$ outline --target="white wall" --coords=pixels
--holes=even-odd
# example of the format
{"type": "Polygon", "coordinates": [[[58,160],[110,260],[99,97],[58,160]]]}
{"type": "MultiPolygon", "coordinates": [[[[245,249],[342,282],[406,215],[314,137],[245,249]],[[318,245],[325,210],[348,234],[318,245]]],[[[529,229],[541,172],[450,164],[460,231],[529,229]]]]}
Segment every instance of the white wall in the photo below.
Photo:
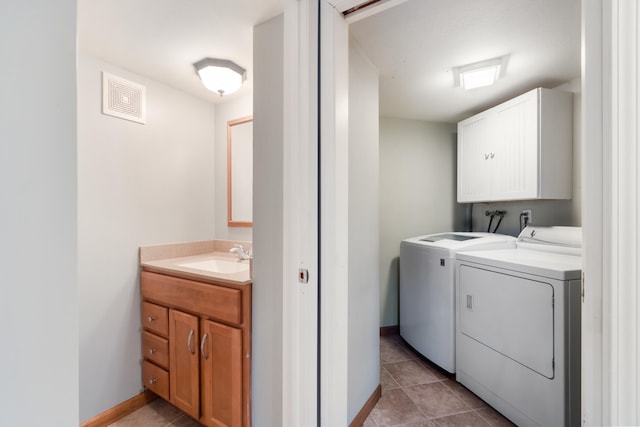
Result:
{"type": "Polygon", "coordinates": [[[348,301],[348,399],[347,403],[348,419],[350,424],[380,383],[379,378],[379,320],[379,201],[378,172],[379,168],[378,119],[378,71],[352,41],[349,52],[349,278],[348,301]]]}
{"type": "Polygon", "coordinates": [[[140,366],[140,314],[138,246],[151,244],[210,239],[214,237],[214,161],[215,117],[213,105],[93,57],[80,54],[78,64],[78,265],[80,321],[80,419],[85,420],[130,398],[142,390],[140,366]],[[147,91],[147,123],[143,125],[101,114],[101,74],[103,70],[144,85],[147,91]]]}
{"type": "Polygon", "coordinates": [[[456,201],[456,125],[443,123],[431,123],[421,121],[381,117],[380,124],[380,326],[398,325],[398,265],[401,240],[419,235],[458,229],[464,224],[464,210],[456,201]]]}
{"type": "Polygon", "coordinates": [[[283,213],[283,94],[284,87],[283,72],[284,19],[281,15],[254,28],[254,188],[253,195],[254,217],[253,238],[254,262],[253,266],[252,345],[252,415],[253,425],[263,427],[282,427],[282,353],[283,213]]]}
{"type": "Polygon", "coordinates": [[[45,426],[62,427],[78,425],[78,332],[76,260],[76,76],[75,61],[76,3],[72,0],[53,2],[46,0],[20,1],[8,0],[0,3],[0,56],[2,60],[2,94],[0,98],[0,208],[2,276],[0,287],[0,340],[2,344],[0,375],[0,426],[45,426]]]}
{"type": "Polygon", "coordinates": [[[215,179],[216,183],[215,200],[215,235],[217,239],[229,240],[252,241],[252,227],[227,227],[227,122],[239,118],[253,115],[253,96],[250,94],[243,97],[239,98],[216,105],[215,134],[215,179]]]}

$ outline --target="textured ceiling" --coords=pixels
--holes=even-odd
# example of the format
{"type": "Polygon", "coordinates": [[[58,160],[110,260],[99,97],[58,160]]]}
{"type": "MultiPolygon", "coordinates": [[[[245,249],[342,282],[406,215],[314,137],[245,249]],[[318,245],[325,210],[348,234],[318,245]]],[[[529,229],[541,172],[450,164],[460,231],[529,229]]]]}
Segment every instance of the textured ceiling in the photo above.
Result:
{"type": "MultiPolygon", "coordinates": [[[[351,24],[350,31],[357,44],[380,70],[380,103],[381,115],[435,121],[454,122],[536,86],[553,87],[580,76],[580,0],[409,0],[393,8],[351,24]],[[466,92],[453,86],[452,67],[508,54],[507,75],[494,86],[466,92]]],[[[252,91],[252,27],[282,12],[288,0],[185,0],[178,2],[167,0],[78,0],[79,49],[83,51],[201,98],[217,103],[252,91]],[[193,63],[207,56],[233,60],[248,70],[247,80],[239,92],[222,98],[204,89],[193,69],[193,63]]]]}
{"type": "Polygon", "coordinates": [[[381,114],[386,116],[454,122],[538,86],[553,87],[580,77],[580,0],[410,0],[377,15],[352,24],[350,30],[357,43],[378,68],[380,73],[381,114]],[[505,55],[508,59],[505,75],[495,86],[466,91],[454,86],[452,68],[505,55]]]}
{"type": "Polygon", "coordinates": [[[104,1],[88,0],[78,0],[78,42],[80,50],[137,73],[167,84],[198,97],[217,103],[252,92],[253,26],[274,17],[283,11],[286,0],[111,0],[104,1]],[[207,91],[202,85],[193,68],[193,63],[205,57],[212,57],[232,60],[247,70],[247,80],[239,92],[222,98],[217,94],[207,91]]]}

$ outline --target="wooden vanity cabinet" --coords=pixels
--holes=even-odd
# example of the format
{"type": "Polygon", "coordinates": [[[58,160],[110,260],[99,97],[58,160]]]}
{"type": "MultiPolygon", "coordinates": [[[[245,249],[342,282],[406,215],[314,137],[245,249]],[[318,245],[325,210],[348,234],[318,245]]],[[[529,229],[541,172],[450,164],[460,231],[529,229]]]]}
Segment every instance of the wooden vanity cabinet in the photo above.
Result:
{"type": "Polygon", "coordinates": [[[177,407],[195,418],[199,418],[200,402],[200,391],[199,380],[200,376],[198,342],[199,344],[199,317],[171,309],[169,313],[170,369],[170,401],[177,407]]]}
{"type": "Polygon", "coordinates": [[[167,369],[169,368],[169,346],[168,309],[164,307],[145,301],[143,301],[141,309],[141,322],[144,329],[142,333],[142,350],[144,358],[142,365],[142,369],[143,383],[145,387],[167,400],[169,400],[169,374],[167,369]]]}
{"type": "Polygon", "coordinates": [[[236,328],[210,321],[203,321],[203,363],[202,367],[203,373],[202,393],[205,404],[203,410],[204,421],[205,425],[222,426],[242,425],[242,410],[241,406],[242,386],[242,355],[241,351],[242,331],[236,328]]]}
{"type": "Polygon", "coordinates": [[[250,341],[251,285],[232,285],[201,282],[143,270],[141,277],[143,340],[143,379],[147,388],[170,402],[207,426],[250,426],[250,341]],[[160,350],[165,342],[168,349],[168,364],[160,350]]]}

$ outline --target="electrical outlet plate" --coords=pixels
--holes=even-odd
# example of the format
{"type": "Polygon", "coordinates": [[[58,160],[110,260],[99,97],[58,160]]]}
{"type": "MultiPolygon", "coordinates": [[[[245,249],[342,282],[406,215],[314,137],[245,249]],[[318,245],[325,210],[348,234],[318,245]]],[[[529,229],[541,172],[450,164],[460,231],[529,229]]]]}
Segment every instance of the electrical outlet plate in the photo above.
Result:
{"type": "Polygon", "coordinates": [[[530,209],[526,209],[521,212],[520,219],[520,230],[524,229],[526,225],[528,225],[532,223],[532,210],[530,209]]]}

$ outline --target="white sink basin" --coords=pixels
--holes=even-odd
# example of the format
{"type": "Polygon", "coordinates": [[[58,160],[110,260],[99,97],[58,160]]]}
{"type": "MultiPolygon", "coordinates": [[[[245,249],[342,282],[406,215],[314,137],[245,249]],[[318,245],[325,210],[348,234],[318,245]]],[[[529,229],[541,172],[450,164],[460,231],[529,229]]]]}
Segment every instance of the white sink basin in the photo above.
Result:
{"type": "Polygon", "coordinates": [[[244,263],[236,261],[228,261],[216,259],[207,260],[187,263],[177,264],[182,267],[206,271],[209,272],[223,274],[231,274],[245,271],[249,271],[249,263],[244,263]]]}

